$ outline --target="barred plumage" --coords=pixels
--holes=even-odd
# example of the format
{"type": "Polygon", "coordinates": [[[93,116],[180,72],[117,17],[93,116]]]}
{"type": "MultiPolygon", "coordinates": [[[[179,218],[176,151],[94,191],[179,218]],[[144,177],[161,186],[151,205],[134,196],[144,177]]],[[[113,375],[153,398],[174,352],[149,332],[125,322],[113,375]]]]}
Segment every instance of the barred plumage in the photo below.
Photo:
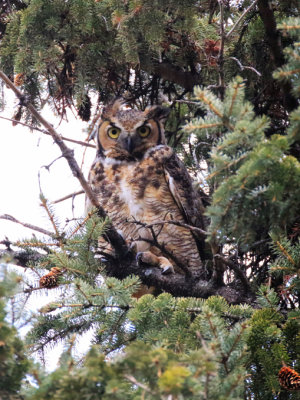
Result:
{"type": "Polygon", "coordinates": [[[167,146],[164,134],[164,122],[170,110],[159,106],[153,106],[143,111],[125,108],[123,101],[117,100],[104,109],[100,120],[97,141],[97,156],[90,172],[89,181],[96,193],[102,206],[117,229],[121,231],[125,239],[136,247],[138,260],[161,267],[165,273],[169,273],[175,270],[182,273],[177,267],[172,256],[184,264],[186,268],[197,269],[204,273],[201,257],[204,246],[204,238],[180,224],[193,225],[203,229],[203,209],[201,200],[193,188],[192,181],[184,165],[169,146],[167,146]],[[172,220],[179,224],[172,224],[172,220]]]}

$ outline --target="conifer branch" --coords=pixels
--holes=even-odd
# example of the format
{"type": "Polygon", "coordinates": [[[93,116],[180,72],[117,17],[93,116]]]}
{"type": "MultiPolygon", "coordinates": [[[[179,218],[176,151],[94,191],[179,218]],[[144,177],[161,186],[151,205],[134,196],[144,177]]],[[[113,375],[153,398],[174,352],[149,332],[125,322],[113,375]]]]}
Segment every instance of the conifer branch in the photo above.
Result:
{"type": "Polygon", "coordinates": [[[228,360],[230,356],[235,349],[241,339],[243,335],[243,333],[247,327],[247,325],[244,321],[241,325],[241,329],[240,331],[235,337],[234,341],[231,346],[226,355],[227,359],[228,360]]]}
{"type": "Polygon", "coordinates": [[[51,211],[47,204],[47,200],[42,196],[41,197],[41,205],[46,211],[52,225],[54,229],[57,238],[58,237],[60,236],[60,234],[59,230],[55,222],[53,213],[51,211]]]}
{"type": "Polygon", "coordinates": [[[81,223],[78,224],[78,225],[70,235],[70,237],[74,236],[86,223],[95,213],[96,212],[88,212],[88,214],[81,223]]]}
{"type": "Polygon", "coordinates": [[[233,86],[234,90],[234,92],[232,96],[231,101],[230,107],[228,113],[229,116],[231,116],[234,104],[235,104],[236,96],[237,98],[238,91],[242,86],[243,88],[243,84],[241,84],[237,82],[235,82],[233,86]]]}
{"type": "Polygon", "coordinates": [[[196,124],[190,123],[185,127],[186,131],[193,131],[197,129],[208,129],[212,128],[219,127],[223,126],[223,123],[208,123],[196,124]]]}
{"type": "Polygon", "coordinates": [[[296,263],[289,253],[288,252],[281,244],[279,241],[276,241],[276,243],[280,250],[291,263],[292,263],[295,267],[296,263]]]}

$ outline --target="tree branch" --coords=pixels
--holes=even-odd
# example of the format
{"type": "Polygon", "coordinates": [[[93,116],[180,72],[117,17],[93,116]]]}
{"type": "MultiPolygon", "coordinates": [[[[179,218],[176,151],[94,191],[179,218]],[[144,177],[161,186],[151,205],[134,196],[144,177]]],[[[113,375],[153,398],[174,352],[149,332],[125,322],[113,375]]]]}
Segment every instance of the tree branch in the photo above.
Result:
{"type": "Polygon", "coordinates": [[[204,236],[207,236],[208,234],[207,232],[202,229],[177,221],[169,220],[165,220],[167,221],[158,221],[154,223],[150,224],[145,224],[139,221],[126,221],[129,223],[136,223],[141,224],[146,228],[151,228],[154,226],[156,226],[168,224],[172,224],[174,225],[183,227],[190,230],[198,233],[204,236]]]}
{"type": "Polygon", "coordinates": [[[267,40],[270,47],[271,54],[273,58],[276,67],[280,67],[284,62],[284,57],[282,49],[280,32],[277,29],[276,22],[273,10],[271,4],[270,0],[259,0],[258,5],[259,13],[264,24],[266,35],[267,40]]]}
{"type": "MultiPolygon", "coordinates": [[[[47,130],[41,129],[14,119],[7,118],[2,116],[0,116],[0,118],[5,120],[13,122],[17,124],[27,127],[32,130],[36,130],[43,133],[47,135],[51,135],[47,130]]],[[[66,141],[67,141],[84,146],[94,148],[96,148],[96,146],[86,142],[76,140],[62,136],[61,137],[62,139],[66,141]]]]}
{"type": "Polygon", "coordinates": [[[18,220],[12,216],[7,214],[3,214],[5,215],[0,215],[0,219],[2,219],[10,221],[21,225],[29,229],[34,230],[48,236],[54,237],[54,233],[29,223],[22,222],[18,220]]]}
{"type": "Polygon", "coordinates": [[[61,198],[51,202],[52,204],[56,204],[60,202],[64,201],[68,199],[73,198],[78,195],[86,193],[82,190],[75,192],[71,194],[65,196],[61,198]]]}
{"type": "MultiPolygon", "coordinates": [[[[62,138],[55,130],[51,124],[49,123],[42,117],[31,103],[27,102],[24,95],[4,73],[0,70],[0,78],[5,82],[7,86],[13,90],[16,95],[28,109],[31,113],[47,130],[61,150],[63,156],[67,161],[70,168],[73,174],[79,181],[81,185],[92,205],[98,209],[98,215],[103,219],[107,217],[105,212],[99,203],[97,197],[84,177],[82,172],[78,165],[78,164],[74,157],[74,152],[65,145],[62,138]]],[[[122,237],[111,224],[109,228],[106,232],[106,235],[114,248],[115,248],[117,256],[122,258],[128,251],[127,245],[122,237]]]]}
{"type": "Polygon", "coordinates": [[[251,290],[249,282],[246,276],[242,270],[240,269],[238,265],[231,260],[227,259],[220,254],[215,254],[214,257],[219,259],[232,270],[233,270],[237,277],[238,278],[239,278],[241,282],[247,291],[249,291],[251,290]]]}
{"type": "Polygon", "coordinates": [[[255,6],[258,0],[256,0],[245,10],[244,11],[238,19],[234,24],[231,29],[226,35],[226,39],[228,39],[238,26],[247,13],[255,6]]]}
{"type": "Polygon", "coordinates": [[[0,78],[5,82],[7,86],[13,90],[16,95],[23,103],[28,109],[37,121],[39,121],[46,129],[52,137],[54,141],[59,147],[61,151],[64,158],[66,159],[73,174],[80,182],[83,189],[93,205],[97,207],[101,207],[95,193],[91,189],[88,183],[85,179],[73,155],[74,152],[65,145],[62,138],[55,130],[51,124],[42,117],[31,103],[25,101],[25,97],[23,94],[5,74],[0,70],[0,78]]]}
{"type": "Polygon", "coordinates": [[[242,65],[240,61],[235,57],[228,57],[231,59],[235,61],[243,72],[244,69],[248,69],[251,70],[256,73],[260,78],[261,74],[261,73],[255,69],[256,68],[250,66],[246,66],[242,65]]]}
{"type": "MultiPolygon", "coordinates": [[[[265,27],[266,39],[269,45],[270,51],[273,61],[275,67],[281,67],[285,62],[281,39],[281,35],[277,28],[276,22],[274,14],[272,7],[272,3],[268,0],[258,0],[258,5],[259,13],[265,27]]],[[[298,102],[296,98],[291,94],[292,87],[290,82],[286,81],[279,83],[282,88],[284,93],[284,97],[279,92],[279,96],[283,98],[284,103],[288,111],[292,111],[294,109],[298,106],[298,102]]]]}

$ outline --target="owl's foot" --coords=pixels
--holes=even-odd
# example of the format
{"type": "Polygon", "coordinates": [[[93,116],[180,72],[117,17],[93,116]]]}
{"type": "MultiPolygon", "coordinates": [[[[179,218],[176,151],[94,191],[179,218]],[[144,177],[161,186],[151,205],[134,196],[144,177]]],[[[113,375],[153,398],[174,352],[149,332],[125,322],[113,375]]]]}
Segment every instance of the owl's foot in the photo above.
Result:
{"type": "Polygon", "coordinates": [[[173,274],[175,271],[174,272],[174,267],[171,265],[167,265],[163,267],[162,274],[165,275],[173,274]]]}
{"type": "Polygon", "coordinates": [[[159,257],[154,254],[150,251],[147,251],[143,252],[138,252],[136,256],[136,259],[139,265],[142,261],[142,263],[144,263],[159,267],[162,269],[162,274],[170,274],[174,273],[174,268],[173,266],[167,258],[161,256],[159,257]]]}

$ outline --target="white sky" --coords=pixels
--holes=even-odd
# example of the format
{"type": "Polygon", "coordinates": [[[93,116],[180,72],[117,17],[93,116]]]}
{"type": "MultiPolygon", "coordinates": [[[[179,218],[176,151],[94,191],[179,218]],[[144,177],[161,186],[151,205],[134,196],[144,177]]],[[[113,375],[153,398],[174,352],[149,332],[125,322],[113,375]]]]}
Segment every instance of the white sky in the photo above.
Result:
{"type": "MultiPolygon", "coordinates": [[[[37,131],[31,131],[27,128],[20,125],[13,127],[11,122],[0,118],[0,215],[9,214],[21,221],[33,224],[48,230],[53,230],[44,210],[39,205],[39,190],[38,173],[40,172],[41,187],[46,198],[50,201],[54,201],[64,196],[80,190],[80,184],[73,176],[65,159],[60,159],[51,166],[49,172],[41,166],[48,165],[61,154],[59,148],[53,142],[51,137],[37,131]]],[[[74,117],[73,113],[68,113],[68,122],[63,122],[58,126],[59,121],[50,110],[45,108],[42,114],[57,130],[61,135],[77,140],[85,141],[87,124],[74,117]]],[[[0,242],[6,237],[12,241],[31,237],[33,231],[12,222],[0,219],[0,242]]],[[[27,303],[27,308],[35,310],[50,302],[58,292],[54,289],[41,297],[33,296],[31,301],[27,303]]],[[[12,92],[7,89],[5,93],[7,104],[4,111],[0,112],[0,116],[12,118],[17,108],[18,102],[12,92]]],[[[68,200],[54,206],[57,216],[64,226],[65,218],[72,218],[72,201],[68,200]]],[[[51,349],[51,353],[46,354],[47,369],[52,370],[56,367],[58,357],[62,348],[58,346],[55,350],[51,349]]],[[[74,202],[74,217],[80,217],[84,215],[84,201],[85,195],[78,195],[74,202]]],[[[95,149],[87,148],[84,160],[84,172],[86,177],[95,155],[95,149]]],[[[80,166],[83,158],[84,147],[66,141],[68,147],[75,150],[75,157],[80,166]]],[[[90,339],[86,335],[80,347],[84,350],[90,339]]],[[[39,232],[34,232],[36,236],[40,236],[39,232]]],[[[39,282],[33,282],[37,286],[39,282]]]]}

